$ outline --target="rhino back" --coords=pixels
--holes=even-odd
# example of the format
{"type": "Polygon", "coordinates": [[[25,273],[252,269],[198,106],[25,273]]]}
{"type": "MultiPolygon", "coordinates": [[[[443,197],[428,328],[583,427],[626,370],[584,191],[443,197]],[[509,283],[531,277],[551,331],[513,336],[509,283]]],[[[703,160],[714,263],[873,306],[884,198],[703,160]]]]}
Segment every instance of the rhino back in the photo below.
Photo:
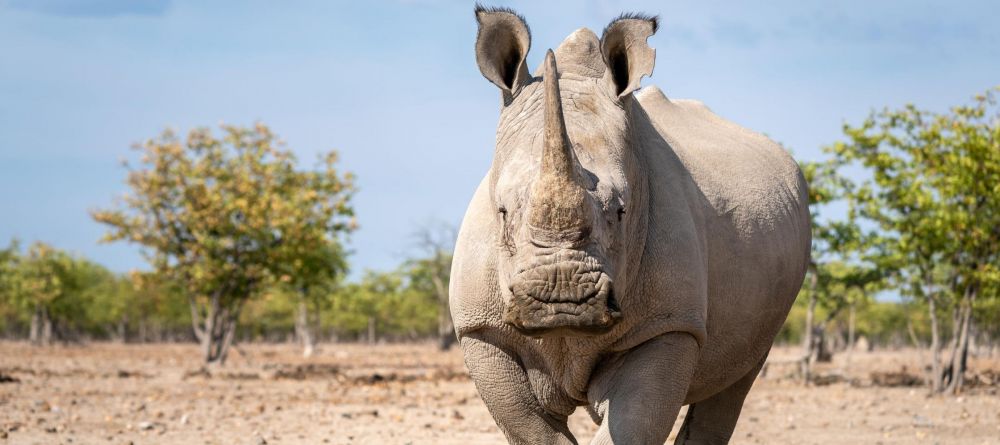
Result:
{"type": "MultiPolygon", "coordinates": [[[[658,88],[650,87],[637,94],[641,108],[655,129],[654,141],[643,141],[649,168],[651,225],[670,224],[675,219],[677,194],[682,194],[696,216],[707,275],[706,332],[699,368],[710,372],[698,372],[689,394],[689,402],[702,399],[735,382],[765,356],[782,324],[801,284],[808,263],[810,243],[808,201],[805,182],[795,161],[777,144],[766,137],[723,119],[696,101],[670,101],[658,88]],[[670,181],[688,182],[686,187],[671,186],[670,181]]],[[[651,239],[646,243],[656,245],[657,241],[651,239]]]]}

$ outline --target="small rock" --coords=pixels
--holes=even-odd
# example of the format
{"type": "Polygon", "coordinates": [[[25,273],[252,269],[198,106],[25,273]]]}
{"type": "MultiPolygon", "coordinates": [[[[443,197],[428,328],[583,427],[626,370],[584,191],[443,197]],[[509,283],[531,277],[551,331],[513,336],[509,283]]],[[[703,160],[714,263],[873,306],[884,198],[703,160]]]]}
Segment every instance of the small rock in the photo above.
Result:
{"type": "Polygon", "coordinates": [[[0,373],[0,383],[18,383],[21,381],[15,377],[6,374],[0,373]]]}
{"type": "Polygon", "coordinates": [[[915,427],[933,427],[933,423],[926,417],[918,415],[914,415],[912,425],[915,427]]]}
{"type": "Polygon", "coordinates": [[[138,429],[143,430],[150,430],[154,428],[154,423],[146,421],[142,421],[144,422],[139,422],[137,425],[138,429]]]}

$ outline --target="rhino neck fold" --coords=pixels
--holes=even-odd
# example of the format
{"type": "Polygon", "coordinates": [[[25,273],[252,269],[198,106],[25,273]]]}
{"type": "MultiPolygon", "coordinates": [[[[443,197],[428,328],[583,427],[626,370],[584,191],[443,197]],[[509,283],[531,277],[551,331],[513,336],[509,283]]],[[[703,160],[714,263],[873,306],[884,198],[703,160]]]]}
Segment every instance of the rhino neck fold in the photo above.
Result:
{"type": "Polygon", "coordinates": [[[549,50],[546,55],[543,74],[544,100],[544,119],[543,150],[540,175],[532,187],[529,223],[534,237],[540,241],[550,243],[575,242],[586,238],[590,232],[590,217],[588,197],[577,177],[577,166],[568,135],[562,107],[558,81],[558,73],[553,52],[549,50]]]}

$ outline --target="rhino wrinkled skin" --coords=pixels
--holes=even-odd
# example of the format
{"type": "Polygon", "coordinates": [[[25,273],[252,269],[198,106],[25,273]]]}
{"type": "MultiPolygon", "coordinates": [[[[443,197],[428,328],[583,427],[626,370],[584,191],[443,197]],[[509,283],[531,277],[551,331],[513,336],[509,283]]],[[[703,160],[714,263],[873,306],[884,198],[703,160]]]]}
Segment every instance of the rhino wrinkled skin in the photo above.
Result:
{"type": "Polygon", "coordinates": [[[483,75],[500,89],[502,102],[493,163],[471,201],[458,236],[450,289],[452,314],[471,377],[495,421],[512,444],[577,443],[566,426],[567,416],[583,405],[600,427],[592,443],[663,444],[682,405],[691,404],[676,444],[728,443],[744,400],[801,285],[809,257],[810,231],[806,185],[798,166],[784,150],[767,138],[720,118],[699,102],[669,99],[656,87],[639,88],[641,78],[652,73],[655,51],[645,42],[657,29],[656,17],[626,14],[609,24],[600,38],[586,28],[572,33],[531,76],[525,64],[531,34],[521,17],[507,9],[477,7],[476,60],[483,75]]]}

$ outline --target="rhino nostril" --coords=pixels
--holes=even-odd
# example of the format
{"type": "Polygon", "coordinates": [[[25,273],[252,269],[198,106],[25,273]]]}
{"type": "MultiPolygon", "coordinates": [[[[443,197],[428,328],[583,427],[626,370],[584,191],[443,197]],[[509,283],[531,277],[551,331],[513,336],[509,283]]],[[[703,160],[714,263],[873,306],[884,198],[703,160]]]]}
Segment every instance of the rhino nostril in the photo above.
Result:
{"type": "Polygon", "coordinates": [[[608,309],[612,312],[617,312],[615,313],[621,312],[620,307],[615,297],[613,288],[609,288],[607,294],[607,298],[606,302],[608,309]]]}

